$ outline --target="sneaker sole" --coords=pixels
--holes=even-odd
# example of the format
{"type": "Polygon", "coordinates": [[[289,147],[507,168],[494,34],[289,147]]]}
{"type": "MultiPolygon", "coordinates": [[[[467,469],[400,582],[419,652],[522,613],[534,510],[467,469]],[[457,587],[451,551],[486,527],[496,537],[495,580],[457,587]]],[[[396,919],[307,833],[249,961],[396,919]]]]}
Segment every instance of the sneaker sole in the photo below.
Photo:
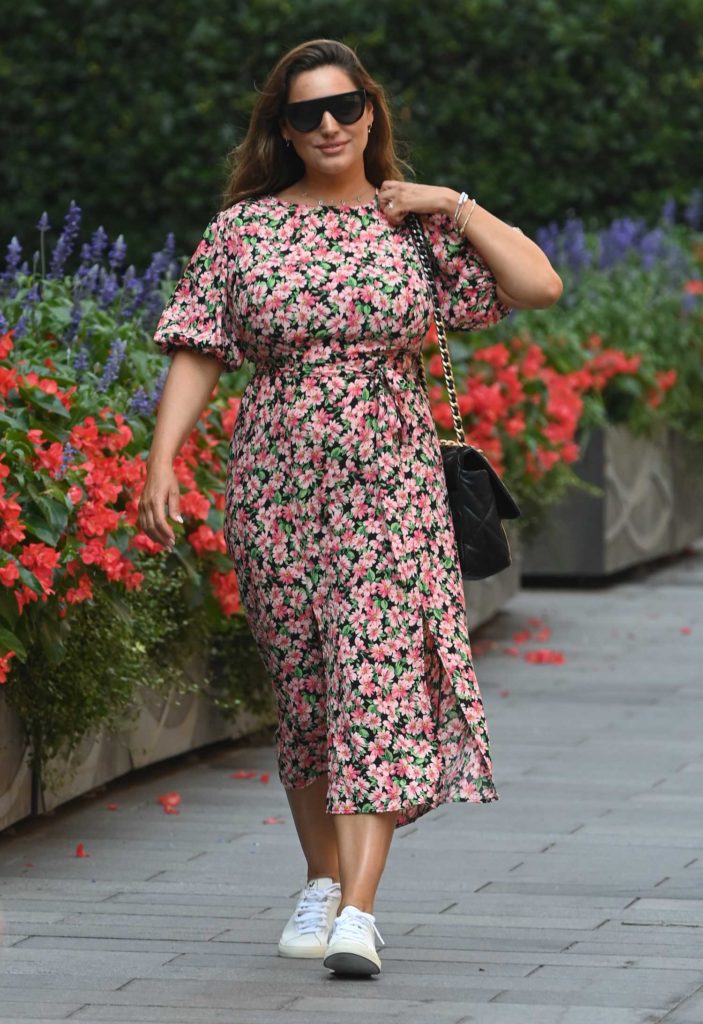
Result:
{"type": "Polygon", "coordinates": [[[365,976],[377,975],[381,971],[380,965],[368,957],[357,953],[346,951],[327,953],[323,961],[323,966],[338,973],[365,976]]]}

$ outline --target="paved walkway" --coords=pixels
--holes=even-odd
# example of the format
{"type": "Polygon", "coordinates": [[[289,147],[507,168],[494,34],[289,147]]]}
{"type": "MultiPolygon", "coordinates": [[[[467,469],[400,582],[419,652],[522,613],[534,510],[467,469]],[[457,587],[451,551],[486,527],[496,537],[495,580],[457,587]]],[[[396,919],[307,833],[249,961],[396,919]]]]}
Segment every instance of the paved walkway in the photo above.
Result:
{"type": "Polygon", "coordinates": [[[558,589],[524,591],[473,638],[500,799],[491,805],[449,804],[396,833],[375,909],[385,945],[381,976],[357,981],[337,978],[315,961],[278,959],[274,948],[304,878],[304,866],[270,746],[234,747],[150,771],[0,839],[0,897],[6,942],[0,958],[0,1021],[165,1022],[172,1024],[308,1024],[312,1021],[423,1024],[700,1024],[703,1019],[703,547],[656,571],[641,572],[616,585],[581,592],[558,589]],[[564,652],[563,664],[527,662],[524,652],[546,647],[564,652]],[[174,790],[182,796],[178,815],[164,813],[157,797],[174,790]],[[234,771],[270,772],[270,781],[231,778],[234,771]],[[537,617],[551,629],[551,638],[537,639],[537,617]],[[527,629],[531,639],[515,643],[513,635],[527,629]],[[80,841],[89,857],[74,856],[80,841]]]}

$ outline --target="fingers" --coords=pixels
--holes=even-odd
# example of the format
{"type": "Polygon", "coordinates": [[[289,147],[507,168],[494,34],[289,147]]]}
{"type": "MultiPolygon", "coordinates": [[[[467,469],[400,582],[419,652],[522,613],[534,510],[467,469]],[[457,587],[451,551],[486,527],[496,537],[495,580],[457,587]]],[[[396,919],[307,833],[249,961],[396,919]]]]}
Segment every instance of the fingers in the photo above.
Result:
{"type": "Polygon", "coordinates": [[[171,518],[181,523],[183,519],[180,513],[180,492],[176,476],[171,472],[168,476],[155,479],[147,479],[139,504],[138,521],[140,528],[154,541],[167,547],[172,550],[175,545],[175,535],[173,529],[168,522],[166,508],[171,518]]]}

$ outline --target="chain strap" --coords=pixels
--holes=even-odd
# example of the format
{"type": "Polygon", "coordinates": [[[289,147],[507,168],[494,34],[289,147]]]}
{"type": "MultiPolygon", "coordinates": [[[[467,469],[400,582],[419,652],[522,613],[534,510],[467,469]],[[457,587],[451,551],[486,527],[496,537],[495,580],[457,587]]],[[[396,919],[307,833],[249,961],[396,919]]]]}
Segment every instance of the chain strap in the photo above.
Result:
{"type": "MultiPolygon", "coordinates": [[[[412,239],[431,290],[436,328],[443,368],[446,389],[449,399],[456,437],[456,442],[440,438],[440,444],[449,445],[462,445],[466,444],[463,421],[459,411],[455,385],[444,323],[432,268],[430,251],[428,242],[417,214],[409,213],[406,217],[406,221],[409,225],[412,239]]],[[[420,374],[429,399],[429,392],[422,353],[420,352],[420,374]]]]}

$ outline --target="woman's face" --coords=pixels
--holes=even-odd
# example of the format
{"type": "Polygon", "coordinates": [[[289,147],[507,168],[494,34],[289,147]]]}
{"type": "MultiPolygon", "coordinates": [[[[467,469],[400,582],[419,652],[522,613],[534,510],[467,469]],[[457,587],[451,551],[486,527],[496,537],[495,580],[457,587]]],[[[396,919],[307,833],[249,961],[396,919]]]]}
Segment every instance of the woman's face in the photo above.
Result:
{"type": "MultiPolygon", "coordinates": [[[[284,138],[290,138],[294,148],[305,164],[308,172],[333,175],[345,172],[360,160],[363,164],[363,153],[368,141],[368,129],[373,120],[373,106],[371,100],[367,100],[366,107],[360,119],[352,124],[342,124],[336,121],[329,110],[325,110],[320,125],[309,132],[296,131],[284,117],[281,127],[284,138]],[[325,149],[321,147],[339,144],[336,148],[325,149]]],[[[328,65],[299,73],[290,83],[288,99],[291,103],[324,97],[357,89],[356,83],[340,68],[334,65],[328,65]]]]}

